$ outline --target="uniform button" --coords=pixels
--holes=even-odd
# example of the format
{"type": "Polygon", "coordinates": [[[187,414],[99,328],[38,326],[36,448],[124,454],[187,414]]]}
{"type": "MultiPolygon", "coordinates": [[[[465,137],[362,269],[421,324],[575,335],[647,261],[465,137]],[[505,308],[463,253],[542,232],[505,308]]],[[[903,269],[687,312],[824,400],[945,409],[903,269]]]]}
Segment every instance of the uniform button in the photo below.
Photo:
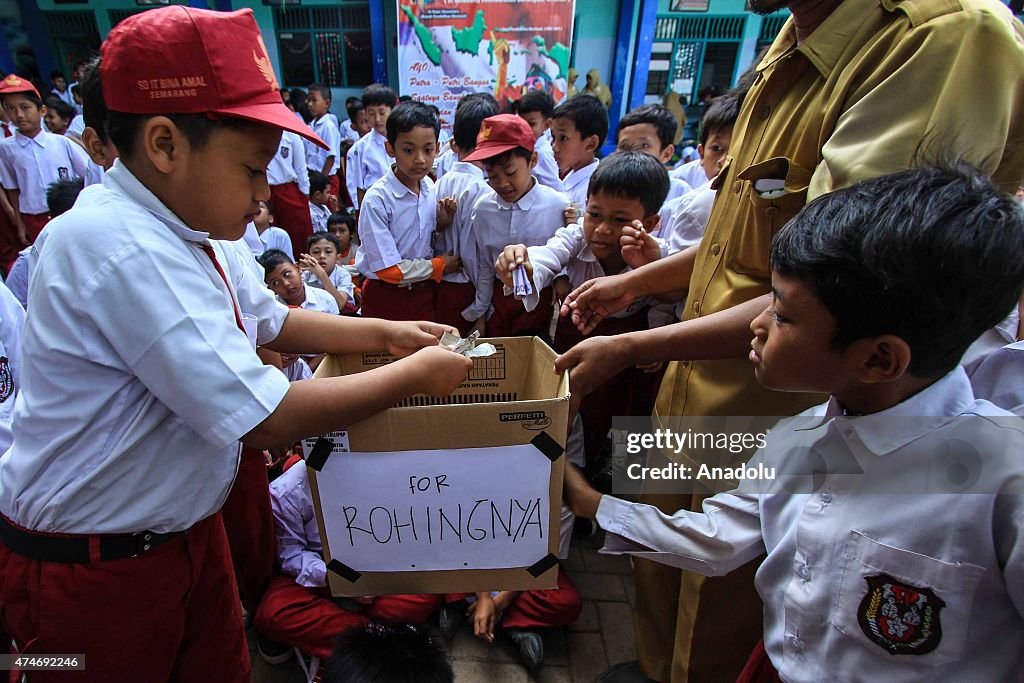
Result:
{"type": "Polygon", "coordinates": [[[713,255],[717,256],[720,252],[720,244],[716,243],[712,245],[711,250],[712,255],[713,255]]]}
{"type": "Polygon", "coordinates": [[[150,550],[150,544],[146,543],[148,544],[144,544],[143,549],[146,551],[150,550]]]}
{"type": "Polygon", "coordinates": [[[689,366],[689,361],[685,360],[679,362],[680,366],[685,368],[689,366]]]}
{"type": "Polygon", "coordinates": [[[778,212],[777,208],[773,206],[768,206],[765,210],[766,215],[770,217],[774,217],[778,212]]]}
{"type": "Polygon", "coordinates": [[[759,108],[757,114],[760,119],[765,120],[769,118],[771,111],[771,107],[768,105],[764,105],[759,108]]]}
{"type": "Polygon", "coordinates": [[[732,188],[734,192],[738,194],[740,192],[742,185],[740,181],[735,181],[733,184],[732,188]]]}
{"type": "Polygon", "coordinates": [[[809,581],[811,578],[811,572],[807,564],[803,564],[798,567],[797,573],[800,578],[805,581],[809,581]]]}
{"type": "Polygon", "coordinates": [[[827,504],[832,502],[833,496],[832,492],[828,491],[824,491],[821,495],[821,501],[827,504]]]}

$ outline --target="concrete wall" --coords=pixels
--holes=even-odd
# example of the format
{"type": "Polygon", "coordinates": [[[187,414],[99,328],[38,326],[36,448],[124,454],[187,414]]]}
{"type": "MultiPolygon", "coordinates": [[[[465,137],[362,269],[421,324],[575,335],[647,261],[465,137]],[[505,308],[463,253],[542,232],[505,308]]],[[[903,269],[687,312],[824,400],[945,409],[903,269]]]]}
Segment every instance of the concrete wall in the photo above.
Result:
{"type": "Polygon", "coordinates": [[[572,59],[572,64],[580,74],[576,84],[580,90],[585,84],[585,73],[592,68],[598,69],[604,82],[609,85],[611,78],[611,72],[615,49],[616,31],[620,0],[577,0],[576,4],[575,45],[576,49],[572,59]]]}

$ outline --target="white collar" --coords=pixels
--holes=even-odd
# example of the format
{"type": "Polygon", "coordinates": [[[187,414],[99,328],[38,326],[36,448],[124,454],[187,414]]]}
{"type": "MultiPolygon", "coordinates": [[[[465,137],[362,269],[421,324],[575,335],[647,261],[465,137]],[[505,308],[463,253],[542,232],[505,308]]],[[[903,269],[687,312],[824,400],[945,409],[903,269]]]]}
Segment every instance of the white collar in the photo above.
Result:
{"type": "MultiPolygon", "coordinates": [[[[395,198],[401,198],[409,194],[416,194],[406,186],[398,179],[393,166],[384,177],[386,186],[395,198]]],[[[419,183],[419,194],[421,195],[429,189],[426,185],[426,180],[424,177],[419,183]]]]}
{"type": "Polygon", "coordinates": [[[485,177],[482,169],[470,162],[460,161],[456,161],[450,168],[449,173],[461,173],[468,174],[480,179],[484,179],[485,177]]]}
{"type": "Polygon", "coordinates": [[[25,147],[32,143],[33,143],[45,149],[48,145],[50,133],[46,129],[41,129],[34,138],[30,138],[22,134],[17,128],[12,125],[11,130],[13,130],[15,139],[19,146],[25,147]]]}

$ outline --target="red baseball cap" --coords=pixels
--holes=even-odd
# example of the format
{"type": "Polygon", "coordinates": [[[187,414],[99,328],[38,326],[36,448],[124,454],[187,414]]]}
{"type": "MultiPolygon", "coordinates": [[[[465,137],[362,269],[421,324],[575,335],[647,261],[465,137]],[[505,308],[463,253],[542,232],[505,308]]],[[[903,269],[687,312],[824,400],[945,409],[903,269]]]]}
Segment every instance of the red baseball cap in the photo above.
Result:
{"type": "Polygon", "coordinates": [[[102,46],[101,78],[104,100],[111,111],[136,114],[213,114],[250,120],[294,132],[326,149],[327,145],[293,112],[282,103],[277,79],[251,9],[228,12],[206,10],[180,6],[171,6],[146,11],[123,20],[109,34],[102,46]]]}
{"type": "Polygon", "coordinates": [[[38,91],[31,82],[14,74],[10,74],[0,82],[0,95],[4,94],[23,93],[31,93],[40,98],[38,91]]]}
{"type": "Polygon", "coordinates": [[[465,161],[475,161],[490,158],[519,147],[524,148],[532,152],[535,146],[536,139],[532,130],[527,122],[519,116],[511,114],[501,114],[484,119],[478,135],[475,150],[465,158],[465,161]]]}

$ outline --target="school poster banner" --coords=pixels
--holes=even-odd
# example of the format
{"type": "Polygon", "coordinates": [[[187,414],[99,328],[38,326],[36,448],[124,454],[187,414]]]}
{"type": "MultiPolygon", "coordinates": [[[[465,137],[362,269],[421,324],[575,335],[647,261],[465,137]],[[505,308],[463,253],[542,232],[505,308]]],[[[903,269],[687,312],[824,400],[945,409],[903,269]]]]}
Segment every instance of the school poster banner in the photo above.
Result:
{"type": "Polygon", "coordinates": [[[552,94],[556,102],[562,99],[567,89],[575,0],[398,0],[398,47],[400,94],[435,105],[441,110],[443,125],[450,127],[458,100],[466,93],[486,91],[493,93],[503,107],[533,87],[543,89],[552,94]]]}

